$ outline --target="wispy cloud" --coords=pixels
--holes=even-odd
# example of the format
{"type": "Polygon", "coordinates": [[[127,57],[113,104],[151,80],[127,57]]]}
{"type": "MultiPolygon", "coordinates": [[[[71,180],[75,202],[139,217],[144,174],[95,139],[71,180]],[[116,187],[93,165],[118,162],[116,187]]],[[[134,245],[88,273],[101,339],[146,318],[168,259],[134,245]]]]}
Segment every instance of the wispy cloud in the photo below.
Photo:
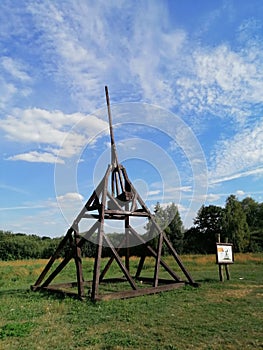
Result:
{"type": "Polygon", "coordinates": [[[14,156],[8,157],[7,160],[17,161],[20,160],[29,162],[48,163],[58,163],[63,164],[64,162],[62,159],[57,157],[57,156],[50,153],[43,152],[31,151],[32,152],[18,154],[14,156]]]}
{"type": "Polygon", "coordinates": [[[25,70],[20,62],[14,60],[13,58],[4,56],[0,58],[0,63],[7,73],[11,75],[12,78],[23,81],[29,81],[32,79],[31,78],[25,70]]]}
{"type": "Polygon", "coordinates": [[[217,183],[251,175],[261,175],[263,172],[263,118],[252,127],[245,129],[234,137],[235,138],[225,140],[219,143],[216,151],[212,158],[211,163],[212,165],[210,171],[210,183],[217,183]]]}
{"type": "Polygon", "coordinates": [[[220,178],[216,178],[216,179],[211,181],[210,183],[211,185],[228,181],[241,178],[243,177],[254,176],[262,176],[263,174],[263,168],[261,167],[262,168],[252,169],[254,170],[243,171],[227,176],[223,176],[220,178]]]}
{"type": "Polygon", "coordinates": [[[0,211],[10,211],[14,210],[15,211],[19,210],[38,209],[45,208],[45,206],[40,205],[36,205],[34,206],[20,206],[4,207],[0,207],[0,211]]]}
{"type": "Polygon", "coordinates": [[[6,106],[12,99],[16,94],[18,90],[14,84],[6,81],[2,78],[0,76],[0,96],[1,94],[0,101],[0,109],[4,109],[6,106]]]}
{"type": "Polygon", "coordinates": [[[14,192],[24,194],[28,194],[28,192],[22,189],[15,186],[11,186],[6,184],[0,184],[0,189],[14,192]]]}
{"type": "Polygon", "coordinates": [[[2,122],[0,128],[4,130],[8,139],[31,145],[31,147],[37,147],[41,146],[41,151],[35,150],[25,153],[21,153],[8,157],[9,160],[23,160],[31,162],[60,163],[64,163],[63,158],[68,158],[78,154],[81,148],[85,146],[90,138],[94,138],[99,133],[107,127],[107,123],[93,115],[88,116],[80,113],[69,114],[65,114],[60,111],[51,111],[35,108],[24,110],[14,110],[13,114],[8,116],[2,122]]]}
{"type": "MultiPolygon", "coordinates": [[[[113,86],[113,100],[118,92],[118,99],[128,99],[126,84],[130,95],[135,95],[141,100],[162,105],[168,108],[179,108],[181,113],[188,115],[193,112],[203,118],[204,113],[211,114],[217,117],[224,117],[242,120],[251,114],[251,104],[263,103],[260,91],[263,73],[262,43],[244,42],[242,48],[233,48],[226,43],[214,46],[202,45],[190,38],[185,30],[176,28],[176,23],[171,22],[166,7],[158,2],[150,2],[138,3],[132,7],[126,3],[104,6],[100,3],[82,2],[77,4],[73,1],[58,7],[55,2],[38,3],[32,2],[28,8],[34,19],[42,31],[42,52],[56,68],[56,77],[64,81],[81,106],[93,108],[103,101],[101,99],[103,92],[100,86],[106,82],[113,86]],[[118,33],[118,41],[111,40],[118,33]]],[[[224,11],[220,9],[214,11],[218,20],[224,11]]]]}

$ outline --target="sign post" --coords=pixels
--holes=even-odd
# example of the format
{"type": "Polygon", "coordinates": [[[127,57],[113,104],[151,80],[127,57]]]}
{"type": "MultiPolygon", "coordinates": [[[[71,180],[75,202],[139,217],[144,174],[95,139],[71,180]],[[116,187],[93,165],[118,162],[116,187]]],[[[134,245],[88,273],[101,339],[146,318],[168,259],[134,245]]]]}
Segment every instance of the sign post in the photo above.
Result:
{"type": "Polygon", "coordinates": [[[219,268],[219,275],[220,281],[224,282],[224,278],[222,268],[224,265],[227,280],[230,280],[230,275],[228,267],[228,265],[234,263],[233,245],[230,243],[222,243],[218,242],[220,243],[216,243],[216,263],[218,264],[219,268]]]}

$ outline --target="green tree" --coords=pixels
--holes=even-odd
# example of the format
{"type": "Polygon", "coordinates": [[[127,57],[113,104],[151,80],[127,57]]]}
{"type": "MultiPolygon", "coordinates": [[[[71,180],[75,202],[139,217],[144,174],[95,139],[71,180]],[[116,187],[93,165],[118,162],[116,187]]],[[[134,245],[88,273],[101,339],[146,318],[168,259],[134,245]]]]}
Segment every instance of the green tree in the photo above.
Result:
{"type": "Polygon", "coordinates": [[[234,246],[235,252],[243,252],[249,249],[249,234],[250,236],[249,227],[247,221],[246,214],[241,204],[234,195],[230,195],[226,200],[225,213],[226,213],[225,218],[225,230],[230,242],[232,242],[234,246]]]}
{"type": "MultiPolygon", "coordinates": [[[[175,249],[180,253],[181,253],[183,249],[183,245],[184,231],[183,225],[177,206],[173,203],[163,208],[158,201],[154,210],[154,216],[157,223],[160,227],[165,233],[175,249]]],[[[156,246],[158,240],[158,236],[153,239],[154,246],[156,246]]],[[[168,253],[168,249],[164,249],[164,254],[168,253]]],[[[148,228],[149,230],[150,224],[148,228]]]]}
{"type": "Polygon", "coordinates": [[[224,224],[225,212],[224,208],[217,206],[212,205],[206,206],[203,205],[199,210],[196,218],[194,221],[194,229],[190,230],[186,235],[188,243],[192,244],[191,245],[191,249],[193,252],[204,253],[215,253],[215,242],[216,244],[218,233],[223,239],[224,235],[224,224]]]}
{"type": "Polygon", "coordinates": [[[178,253],[182,253],[183,249],[184,241],[184,229],[183,224],[177,207],[173,202],[171,205],[167,206],[166,210],[166,214],[168,222],[168,226],[165,229],[165,234],[166,232],[168,238],[178,253]]]}
{"type": "Polygon", "coordinates": [[[249,246],[249,250],[254,252],[257,251],[263,251],[263,203],[259,203],[250,197],[246,197],[246,198],[242,200],[241,204],[244,211],[246,215],[247,225],[248,223],[250,233],[249,246]]]}

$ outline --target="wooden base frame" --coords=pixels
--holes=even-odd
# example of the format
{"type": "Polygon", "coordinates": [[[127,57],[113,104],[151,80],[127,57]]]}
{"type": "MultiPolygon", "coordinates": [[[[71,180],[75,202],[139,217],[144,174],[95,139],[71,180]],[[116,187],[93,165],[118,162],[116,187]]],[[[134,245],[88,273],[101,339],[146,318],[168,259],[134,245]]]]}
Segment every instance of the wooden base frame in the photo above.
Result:
{"type": "Polygon", "coordinates": [[[130,191],[115,197],[108,190],[109,177],[117,170],[109,165],[104,177],[91,196],[72,225],[67,232],[36,282],[31,288],[35,291],[40,290],[47,290],[53,292],[60,292],[71,295],[76,296],[80,299],[87,297],[94,301],[121,298],[128,298],[146,294],[151,294],[168,290],[174,289],[186,284],[197,286],[195,282],[166,236],[155,221],[153,216],[129,180],[124,167],[120,165],[118,166],[125,188],[130,191]],[[96,255],[94,259],[93,278],[89,281],[84,281],[81,254],[82,247],[90,238],[97,243],[96,247],[96,255]],[[150,233],[157,232],[158,236],[157,250],[153,248],[147,240],[142,236],[130,225],[130,217],[144,217],[148,219],[151,224],[150,233]],[[105,234],[104,229],[105,220],[113,220],[123,220],[125,228],[125,237],[118,247],[114,247],[109,237],[105,234]],[[144,248],[138,264],[135,276],[130,275],[129,260],[129,248],[124,248],[125,244],[134,238],[142,244],[144,248]],[[57,284],[51,284],[56,277],[72,259],[75,261],[77,281],[73,282],[69,282],[57,284]],[[118,291],[110,294],[104,294],[99,292],[100,286],[107,283],[120,283],[124,281],[128,282],[131,290],[118,291]],[[168,265],[161,256],[162,249],[165,244],[178,265],[180,270],[185,278],[184,280],[172,269],[168,265]],[[141,276],[145,261],[147,255],[153,256],[155,262],[155,266],[153,276],[148,278],[141,276]],[[105,276],[114,260],[116,261],[124,277],[117,279],[106,279],[105,276]],[[78,228],[81,220],[86,220],[88,219],[96,219],[95,223],[86,232],[79,232],[78,228]],[[103,244],[109,247],[111,255],[105,267],[101,269],[102,248],[103,244]],[[71,247],[68,254],[50,274],[50,270],[55,261],[58,259],[62,250],[66,245],[71,247]],[[161,266],[169,275],[170,279],[163,279],[159,278],[159,272],[161,266]],[[126,254],[124,263],[119,253],[120,249],[125,249],[126,254]],[[75,292],[69,292],[70,288],[77,289],[75,292]],[[89,288],[87,293],[84,291],[87,286],[89,288]],[[123,200],[118,200],[121,196],[123,200]]]}
{"type": "Polygon", "coordinates": [[[103,178],[88,200],[60,243],[41,274],[31,289],[35,291],[40,290],[47,290],[69,294],[68,287],[77,290],[70,295],[75,295],[80,299],[87,297],[94,301],[116,298],[126,298],[166,291],[187,284],[198,286],[195,282],[171,244],[129,179],[125,168],[118,161],[112,126],[110,107],[107,87],[105,87],[108,111],[111,141],[111,163],[108,167],[103,178]],[[88,282],[84,281],[81,253],[83,245],[89,240],[96,242],[96,252],[94,263],[92,279],[88,282]],[[106,220],[118,220],[123,222],[125,237],[118,247],[114,247],[109,237],[104,231],[106,220]],[[150,228],[148,233],[150,237],[158,236],[157,248],[155,250],[144,237],[138,233],[131,223],[131,217],[148,219],[150,228]],[[139,261],[135,275],[131,275],[130,268],[129,243],[132,239],[143,245],[144,249],[139,261]],[[75,262],[76,270],[76,281],[59,284],[51,284],[58,275],[73,258],[75,262]],[[116,283],[125,280],[131,290],[122,290],[109,294],[101,293],[101,286],[109,281],[116,283]],[[161,256],[164,244],[168,249],[169,253],[173,256],[184,278],[183,279],[172,269],[168,265],[161,256]],[[145,263],[146,255],[151,255],[155,262],[153,277],[142,277],[141,274],[145,263]],[[123,276],[117,280],[104,278],[114,260],[116,261],[123,276]],[[102,270],[101,266],[102,248],[105,244],[110,250],[110,257],[108,262],[102,270]],[[51,268],[60,255],[61,251],[66,245],[70,247],[68,254],[51,273],[51,268]],[[79,232],[80,222],[91,219],[96,222],[84,232],[79,232]],[[164,280],[159,277],[160,267],[168,273],[170,280],[164,280]],[[120,249],[125,249],[125,262],[120,255],[120,249]],[[88,285],[88,293],[84,291],[88,285]]]}

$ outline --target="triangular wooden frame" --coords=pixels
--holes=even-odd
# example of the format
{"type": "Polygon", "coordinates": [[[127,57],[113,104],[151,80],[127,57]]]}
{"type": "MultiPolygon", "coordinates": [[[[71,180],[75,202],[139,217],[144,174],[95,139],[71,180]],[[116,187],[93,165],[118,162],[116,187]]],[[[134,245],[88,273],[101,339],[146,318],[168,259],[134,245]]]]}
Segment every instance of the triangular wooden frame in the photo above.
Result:
{"type": "Polygon", "coordinates": [[[163,231],[156,222],[153,216],[129,179],[126,170],[118,161],[112,126],[109,100],[107,87],[105,87],[109,119],[112,151],[111,162],[103,178],[90,197],[60,243],[36,282],[31,288],[37,290],[61,291],[65,293],[76,295],[80,299],[89,296],[93,301],[102,299],[125,298],[154,293],[172,289],[187,284],[194,286],[198,285],[193,279],[163,231]],[[86,241],[95,238],[96,246],[96,255],[94,261],[92,281],[84,281],[81,255],[81,250],[86,241]],[[151,222],[151,230],[158,233],[158,242],[156,251],[132,226],[130,222],[130,217],[144,217],[151,222]],[[125,236],[119,247],[115,248],[110,239],[104,231],[105,220],[120,220],[124,222],[125,236]],[[145,247],[139,261],[135,276],[131,276],[129,262],[129,238],[134,238],[145,247]],[[50,284],[56,277],[73,258],[75,262],[77,281],[57,284],[50,284]],[[118,281],[127,281],[132,289],[106,294],[100,293],[100,285],[104,282],[116,282],[118,281]],[[164,244],[167,248],[185,277],[184,281],[162,258],[162,249],[164,244]],[[155,264],[153,277],[145,277],[141,276],[147,252],[155,259],[155,264]],[[121,279],[108,279],[104,277],[115,259],[123,275],[121,279]],[[51,273],[50,270],[65,245],[70,245],[70,250],[67,255],[51,273]],[[111,255],[105,267],[101,269],[102,248],[105,243],[109,247],[111,255]],[[79,232],[80,220],[95,219],[95,223],[85,232],[79,232]],[[170,274],[170,280],[159,278],[160,265],[170,274]],[[119,254],[119,250],[124,248],[126,253],[124,262],[119,254]],[[69,292],[70,287],[77,287],[77,293],[69,292]],[[90,285],[89,293],[85,294],[85,285],[90,285]],[[142,282],[150,287],[140,287],[142,282]]]}

